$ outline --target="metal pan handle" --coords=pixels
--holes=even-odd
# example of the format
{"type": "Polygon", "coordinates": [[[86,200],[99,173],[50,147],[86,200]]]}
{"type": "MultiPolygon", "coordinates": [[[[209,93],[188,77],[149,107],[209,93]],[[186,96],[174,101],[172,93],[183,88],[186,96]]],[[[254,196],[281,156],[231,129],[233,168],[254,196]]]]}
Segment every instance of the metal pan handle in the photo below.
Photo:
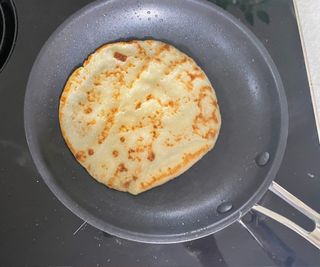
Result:
{"type": "Polygon", "coordinates": [[[265,215],[288,227],[289,228],[294,231],[307,240],[319,249],[320,249],[320,214],[315,211],[300,200],[294,196],[275,182],[270,185],[269,190],[275,194],[309,218],[315,223],[315,227],[313,231],[309,232],[287,218],[271,210],[260,205],[256,204],[252,209],[265,215]]]}

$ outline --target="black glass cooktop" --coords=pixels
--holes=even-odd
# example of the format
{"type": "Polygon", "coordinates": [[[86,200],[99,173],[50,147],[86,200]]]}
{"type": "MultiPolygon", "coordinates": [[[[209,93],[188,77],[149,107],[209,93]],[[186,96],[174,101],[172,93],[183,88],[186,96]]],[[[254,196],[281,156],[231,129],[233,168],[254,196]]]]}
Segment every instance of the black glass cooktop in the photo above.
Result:
{"type": "MultiPolygon", "coordinates": [[[[238,222],[211,236],[187,243],[166,245],[152,245],[132,242],[113,237],[94,228],[74,215],[59,202],[43,182],[32,162],[25,139],[23,121],[23,103],[27,79],[33,63],[42,45],[53,31],[71,14],[91,1],[87,0],[15,0],[18,17],[18,34],[15,47],[12,54],[0,75],[0,114],[1,118],[0,135],[0,266],[7,266],[176,266],[186,267],[209,266],[320,266],[320,254],[317,249],[290,230],[279,224],[262,216],[246,216],[247,226],[254,232],[255,238],[238,222]]],[[[276,178],[277,182],[316,210],[320,212],[320,148],[314,118],[305,67],[292,0],[212,0],[221,6],[247,25],[258,37],[269,51],[277,66],[283,81],[288,101],[290,122],[287,150],[280,170],[276,178]]],[[[304,226],[310,229],[310,222],[271,194],[267,194],[263,200],[264,204],[292,218],[304,226]]],[[[0,5],[8,1],[0,0],[0,5]]]]}

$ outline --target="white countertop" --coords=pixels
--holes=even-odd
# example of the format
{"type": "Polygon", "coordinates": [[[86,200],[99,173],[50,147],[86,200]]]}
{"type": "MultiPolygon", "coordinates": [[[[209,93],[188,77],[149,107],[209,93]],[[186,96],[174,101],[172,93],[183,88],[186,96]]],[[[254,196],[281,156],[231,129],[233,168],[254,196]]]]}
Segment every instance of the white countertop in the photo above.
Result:
{"type": "Polygon", "coordinates": [[[302,45],[305,61],[308,77],[311,92],[311,96],[315,115],[318,132],[319,139],[320,141],[320,13],[319,15],[320,7],[320,0],[294,0],[295,11],[296,13],[298,24],[302,45]]]}

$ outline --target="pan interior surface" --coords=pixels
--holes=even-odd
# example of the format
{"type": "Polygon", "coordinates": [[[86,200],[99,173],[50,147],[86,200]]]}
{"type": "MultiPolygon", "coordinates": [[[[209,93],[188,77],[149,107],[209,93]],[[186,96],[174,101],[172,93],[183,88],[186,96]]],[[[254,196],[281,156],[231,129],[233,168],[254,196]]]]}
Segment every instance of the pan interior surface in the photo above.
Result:
{"type": "Polygon", "coordinates": [[[79,216],[93,225],[108,233],[132,240],[157,243],[169,243],[189,240],[210,234],[234,222],[244,212],[248,211],[267,189],[278,169],[284,152],[287,129],[287,110],[285,98],[279,75],[266,51],[253,35],[223,11],[211,4],[198,1],[165,0],[161,1],[153,0],[140,1],[125,0],[123,1],[101,1],[95,2],[76,13],[57,29],[43,47],[31,71],[25,99],[25,126],[27,139],[32,156],[40,173],[50,188],[65,205],[79,216]],[[222,118],[222,126],[216,146],[195,165],[181,176],[166,184],[137,196],[112,190],[93,180],[89,175],[75,160],[63,140],[59,126],[58,115],[59,98],[68,77],[74,69],[82,63],[90,53],[103,44],[117,41],[132,39],[155,39],[171,44],[194,59],[205,72],[216,91],[222,118]],[[254,159],[263,152],[267,152],[271,155],[268,164],[263,167],[258,166],[254,159]],[[232,203],[233,209],[226,213],[218,213],[217,208],[224,202],[232,203]]]}

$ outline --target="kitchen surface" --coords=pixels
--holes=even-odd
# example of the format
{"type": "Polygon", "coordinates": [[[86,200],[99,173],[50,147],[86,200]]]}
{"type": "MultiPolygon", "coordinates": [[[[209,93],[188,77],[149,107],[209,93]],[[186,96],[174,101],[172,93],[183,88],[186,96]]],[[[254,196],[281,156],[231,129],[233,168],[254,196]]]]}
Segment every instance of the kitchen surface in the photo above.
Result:
{"type": "MultiPolygon", "coordinates": [[[[0,266],[160,266],[196,267],[217,266],[320,266],[320,254],[318,249],[292,231],[274,221],[256,213],[247,214],[242,220],[210,236],[185,243],[164,245],[138,243],[114,237],[95,228],[79,218],[60,203],[42,180],[32,161],[25,138],[23,110],[26,85],[34,61],[42,46],[51,34],[67,17],[92,1],[86,0],[51,1],[45,0],[14,0],[17,13],[17,38],[12,53],[0,74],[0,112],[2,119],[0,130],[0,210],[2,214],[0,222],[0,266]]],[[[216,4],[229,12],[246,25],[260,40],[267,49],[275,63],[281,76],[287,98],[289,111],[289,134],[285,155],[275,181],[315,210],[320,213],[320,148],[307,75],[293,2],[289,0],[211,0],[216,4]]],[[[312,222],[269,191],[260,202],[266,206],[290,218],[308,230],[313,230],[312,222]]],[[[2,8],[10,19],[15,15],[7,8],[2,8]]],[[[10,53],[11,49],[1,50],[0,57],[10,53]]],[[[3,6],[11,2],[1,0],[3,6]]],[[[14,31],[13,25],[10,29],[14,31]]]]}

